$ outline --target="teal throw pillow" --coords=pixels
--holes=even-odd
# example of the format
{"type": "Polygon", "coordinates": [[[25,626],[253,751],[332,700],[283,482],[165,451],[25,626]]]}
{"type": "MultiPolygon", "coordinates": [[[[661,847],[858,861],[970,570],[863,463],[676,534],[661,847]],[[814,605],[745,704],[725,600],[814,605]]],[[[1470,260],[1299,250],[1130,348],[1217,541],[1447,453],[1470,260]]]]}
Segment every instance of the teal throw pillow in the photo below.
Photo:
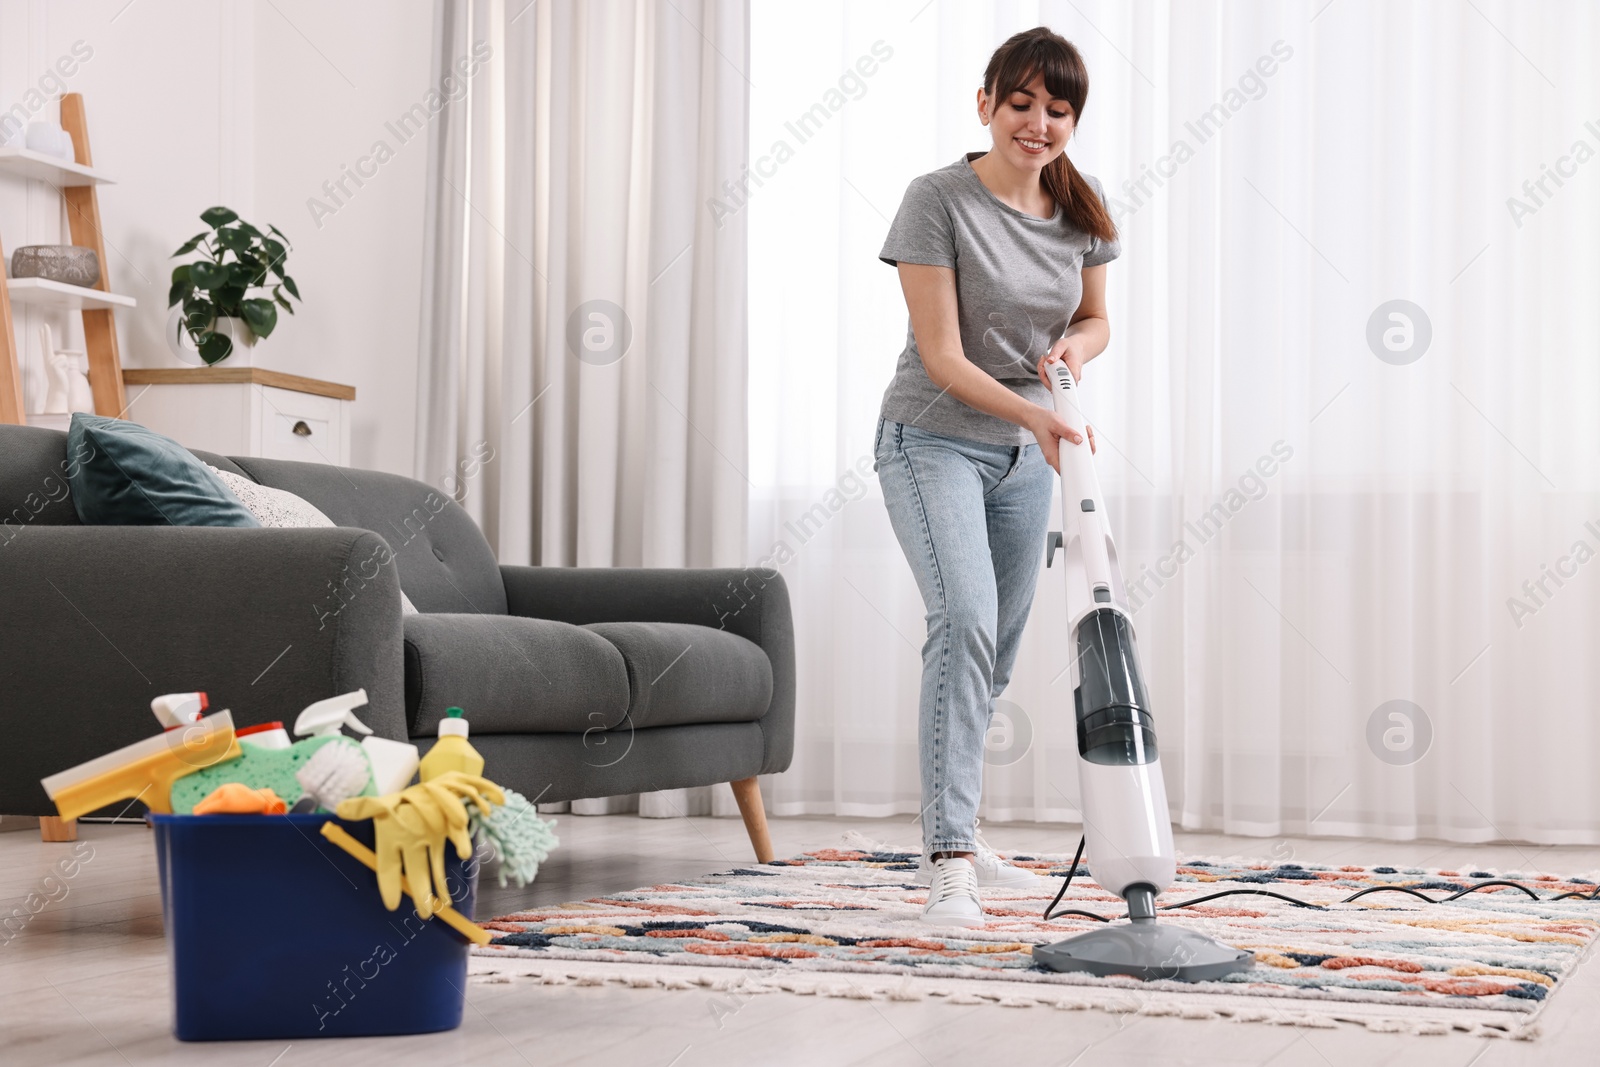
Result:
{"type": "Polygon", "coordinates": [[[200,460],[175,441],[130,421],[74,412],[68,433],[68,455],[88,456],[69,480],[73,502],[81,521],[87,525],[146,525],[259,527],[259,523],[248,509],[200,460]]]}

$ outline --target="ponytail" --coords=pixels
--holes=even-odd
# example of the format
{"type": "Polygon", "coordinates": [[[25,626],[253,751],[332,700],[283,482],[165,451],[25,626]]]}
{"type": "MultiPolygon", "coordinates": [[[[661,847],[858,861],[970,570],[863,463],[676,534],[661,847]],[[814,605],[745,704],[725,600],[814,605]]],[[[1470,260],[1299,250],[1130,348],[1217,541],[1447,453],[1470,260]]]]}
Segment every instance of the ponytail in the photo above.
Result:
{"type": "Polygon", "coordinates": [[[1116,228],[1101,199],[1063,151],[1045,167],[1041,175],[1041,182],[1052,198],[1062,205],[1065,212],[1076,228],[1104,242],[1116,240],[1116,228]]]}

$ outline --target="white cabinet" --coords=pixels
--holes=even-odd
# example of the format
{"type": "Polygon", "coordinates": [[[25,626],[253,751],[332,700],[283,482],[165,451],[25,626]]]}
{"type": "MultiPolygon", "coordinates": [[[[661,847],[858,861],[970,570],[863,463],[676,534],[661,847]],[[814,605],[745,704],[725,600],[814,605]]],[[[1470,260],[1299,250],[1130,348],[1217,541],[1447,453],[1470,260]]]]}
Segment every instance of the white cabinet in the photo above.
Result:
{"type": "Polygon", "coordinates": [[[179,369],[126,369],[122,372],[129,402],[126,417],[189,447],[220,454],[349,465],[350,412],[355,396],[355,388],[253,367],[179,369]]]}

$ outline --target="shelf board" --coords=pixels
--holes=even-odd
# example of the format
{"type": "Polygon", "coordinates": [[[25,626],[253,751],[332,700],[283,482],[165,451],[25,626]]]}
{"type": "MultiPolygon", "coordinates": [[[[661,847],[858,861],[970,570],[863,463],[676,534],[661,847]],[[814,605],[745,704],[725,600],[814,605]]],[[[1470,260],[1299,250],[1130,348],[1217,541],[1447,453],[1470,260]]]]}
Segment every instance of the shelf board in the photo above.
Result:
{"type": "Polygon", "coordinates": [[[43,278],[8,279],[7,286],[13,304],[32,304],[80,310],[134,308],[138,302],[132,297],[71,285],[43,278]]]}
{"type": "Polygon", "coordinates": [[[26,148],[6,147],[0,149],[0,173],[9,173],[47,182],[58,187],[76,187],[115,183],[113,179],[91,168],[26,148]]]}
{"type": "Polygon", "coordinates": [[[356,399],[355,387],[253,366],[223,366],[201,368],[124,368],[122,373],[124,384],[132,385],[254,384],[350,401],[356,399]]]}

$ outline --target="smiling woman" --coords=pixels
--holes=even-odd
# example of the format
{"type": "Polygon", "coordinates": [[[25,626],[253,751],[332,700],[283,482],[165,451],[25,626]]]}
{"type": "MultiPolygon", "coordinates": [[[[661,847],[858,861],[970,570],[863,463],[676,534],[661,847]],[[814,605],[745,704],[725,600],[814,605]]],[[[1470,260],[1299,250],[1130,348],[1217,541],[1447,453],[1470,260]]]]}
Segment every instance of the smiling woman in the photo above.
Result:
{"type": "Polygon", "coordinates": [[[1043,26],[1011,37],[991,58],[976,99],[979,122],[991,129],[993,147],[911,181],[879,258],[898,268],[910,314],[910,329],[878,414],[882,418],[950,436],[994,445],[1039,447],[1044,463],[1055,467],[1057,440],[1076,436],[1056,420],[1040,364],[1064,359],[1076,377],[1109,340],[1104,301],[1104,265],[1121,252],[1098,180],[1080,173],[1064,153],[1087,95],[1087,74],[1075,47],[1043,26]]]}
{"type": "Polygon", "coordinates": [[[1088,73],[1080,54],[1071,43],[1042,26],[1013,36],[992,56],[976,99],[981,122],[991,126],[995,148],[972,166],[990,188],[1007,187],[1003,190],[1025,201],[1012,206],[1048,218],[1058,203],[1076,228],[1106,242],[1114,240],[1116,232],[1108,211],[1063,150],[1083,112],[1088,92],[1088,73]]]}
{"type": "Polygon", "coordinates": [[[993,146],[912,181],[878,258],[898,269],[910,318],[905,344],[880,408],[873,454],[889,517],[925,603],[927,627],[918,715],[924,862],[931,884],[923,920],[971,927],[985,922],[976,887],[1026,885],[1037,880],[983,848],[975,835],[987,733],[1013,666],[1036,586],[1060,448],[1089,444],[1057,415],[1044,377],[1048,363],[1064,361],[1075,379],[1109,341],[1104,302],[1104,265],[1121,251],[1097,182],[1079,173],[1063,152],[1087,97],[1087,74],[1076,48],[1045,26],[1011,36],[991,57],[977,96],[978,119],[991,130],[993,146]]]}

